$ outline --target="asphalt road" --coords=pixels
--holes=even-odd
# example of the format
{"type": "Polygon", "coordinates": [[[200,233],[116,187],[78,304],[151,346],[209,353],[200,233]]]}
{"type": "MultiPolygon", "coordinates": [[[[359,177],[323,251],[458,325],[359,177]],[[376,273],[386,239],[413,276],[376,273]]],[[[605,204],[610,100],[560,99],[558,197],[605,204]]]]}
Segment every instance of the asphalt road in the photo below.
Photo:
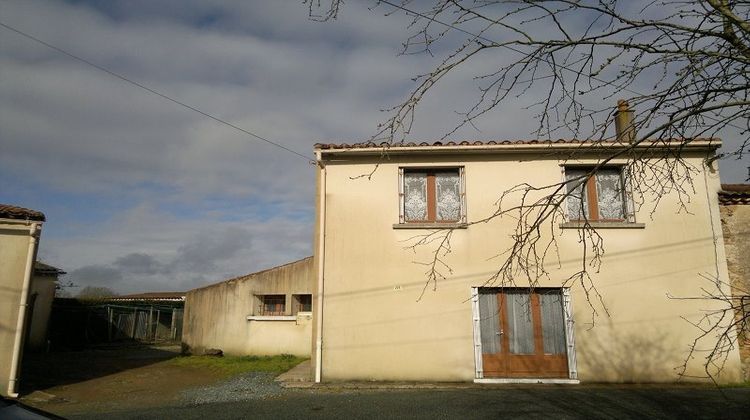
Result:
{"type": "Polygon", "coordinates": [[[542,386],[425,390],[289,390],[273,397],[225,403],[211,403],[198,405],[144,409],[109,413],[82,414],[70,418],[93,419],[239,419],[364,418],[398,419],[403,418],[448,419],[499,418],[548,419],[589,418],[736,419],[750,419],[750,388],[717,389],[708,387],[636,385],[591,385],[587,386],[542,386]]]}

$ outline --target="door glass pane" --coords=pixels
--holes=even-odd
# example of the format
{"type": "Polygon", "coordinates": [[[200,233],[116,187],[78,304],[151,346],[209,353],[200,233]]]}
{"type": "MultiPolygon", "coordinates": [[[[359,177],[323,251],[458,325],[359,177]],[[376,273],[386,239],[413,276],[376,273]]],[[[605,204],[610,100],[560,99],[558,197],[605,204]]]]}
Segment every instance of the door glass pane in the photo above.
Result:
{"type": "Polygon", "coordinates": [[[422,221],[427,219],[427,173],[408,172],[404,174],[404,215],[406,221],[422,221]]]}
{"type": "Polygon", "coordinates": [[[530,295],[526,292],[508,292],[506,296],[506,309],[508,321],[508,327],[509,349],[511,353],[518,354],[533,354],[535,353],[530,295]]]}
{"type": "Polygon", "coordinates": [[[605,168],[599,170],[596,176],[597,193],[600,219],[624,219],[625,215],[623,193],[623,186],[620,168],[605,168]]]}
{"type": "Polygon", "coordinates": [[[459,175],[455,172],[438,172],[435,175],[436,189],[437,220],[446,221],[457,221],[460,217],[460,204],[459,175]]]}
{"type": "Polygon", "coordinates": [[[584,169],[567,168],[565,171],[566,181],[568,181],[567,187],[570,194],[567,199],[568,215],[570,220],[584,220],[584,215],[587,220],[589,217],[589,211],[587,201],[587,196],[585,186],[585,178],[581,178],[588,172],[584,169]]]}
{"type": "Polygon", "coordinates": [[[482,353],[492,354],[501,352],[501,348],[500,321],[498,311],[498,305],[497,294],[493,293],[484,293],[480,292],[479,298],[480,331],[481,339],[482,353]]]}
{"type": "Polygon", "coordinates": [[[545,354],[564,354],[566,345],[564,322],[563,316],[562,297],[559,291],[553,292],[543,292],[539,294],[542,322],[543,348],[545,354]]]}

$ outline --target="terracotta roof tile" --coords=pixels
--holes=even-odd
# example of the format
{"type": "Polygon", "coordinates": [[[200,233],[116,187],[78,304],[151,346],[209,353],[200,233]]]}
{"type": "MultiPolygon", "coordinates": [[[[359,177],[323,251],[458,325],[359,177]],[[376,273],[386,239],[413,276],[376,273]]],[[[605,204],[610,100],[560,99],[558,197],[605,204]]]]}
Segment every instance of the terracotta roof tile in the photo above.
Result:
{"type": "Polygon", "coordinates": [[[750,184],[721,184],[722,189],[719,193],[719,203],[722,205],[750,205],[750,184]]]}
{"type": "MultiPolygon", "coordinates": [[[[313,148],[321,150],[346,149],[377,148],[432,147],[480,146],[491,145],[533,145],[546,144],[550,145],[571,144],[602,144],[613,145],[622,143],[614,140],[593,141],[589,140],[571,139],[542,140],[534,139],[501,139],[497,140],[468,140],[423,142],[404,142],[391,144],[384,142],[336,143],[316,143],[313,148]]],[[[716,138],[696,138],[691,141],[714,141],[720,145],[720,139],[716,138]]],[[[656,144],[672,142],[681,142],[683,139],[671,139],[667,140],[653,140],[656,144]]]]}
{"type": "Polygon", "coordinates": [[[22,220],[45,221],[45,215],[41,212],[17,206],[12,205],[0,204],[0,218],[22,220]]]}

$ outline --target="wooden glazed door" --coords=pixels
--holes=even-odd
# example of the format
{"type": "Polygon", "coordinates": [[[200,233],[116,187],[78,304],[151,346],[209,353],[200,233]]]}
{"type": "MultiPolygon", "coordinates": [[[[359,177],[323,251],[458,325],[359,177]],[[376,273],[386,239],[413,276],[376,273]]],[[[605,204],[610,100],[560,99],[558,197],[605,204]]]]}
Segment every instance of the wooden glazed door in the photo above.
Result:
{"type": "Polygon", "coordinates": [[[534,289],[533,294],[527,289],[480,289],[480,330],[482,349],[483,377],[488,378],[568,378],[568,372],[564,318],[563,314],[562,295],[560,289],[534,289]]]}

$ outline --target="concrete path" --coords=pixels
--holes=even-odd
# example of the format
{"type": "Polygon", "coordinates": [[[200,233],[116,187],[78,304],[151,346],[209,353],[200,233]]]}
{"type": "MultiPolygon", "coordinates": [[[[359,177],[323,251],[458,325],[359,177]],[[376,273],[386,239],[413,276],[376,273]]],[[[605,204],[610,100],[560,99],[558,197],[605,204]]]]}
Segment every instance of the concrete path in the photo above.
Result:
{"type": "Polygon", "coordinates": [[[311,363],[311,360],[306,360],[288,371],[279,375],[275,379],[275,381],[279,382],[282,387],[289,388],[303,388],[312,386],[313,382],[311,363]]]}

